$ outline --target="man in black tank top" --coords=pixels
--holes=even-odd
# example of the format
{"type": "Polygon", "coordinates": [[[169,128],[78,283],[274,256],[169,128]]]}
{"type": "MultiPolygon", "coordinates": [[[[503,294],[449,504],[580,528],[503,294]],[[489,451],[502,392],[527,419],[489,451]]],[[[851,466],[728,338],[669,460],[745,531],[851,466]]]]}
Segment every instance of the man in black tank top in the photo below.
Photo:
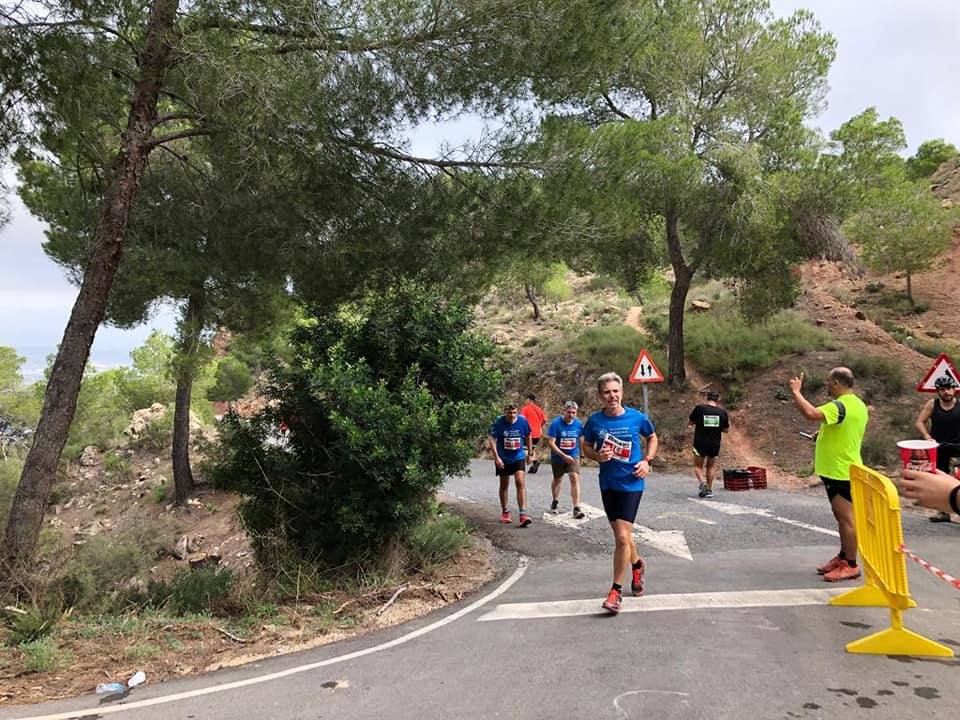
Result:
{"type": "MultiPolygon", "coordinates": [[[[937,396],[926,403],[917,418],[916,425],[924,438],[938,442],[937,455],[937,469],[949,474],[951,459],[960,456],[960,405],[957,401],[956,395],[957,383],[952,377],[945,376],[937,379],[935,385],[937,396]],[[927,429],[927,420],[931,421],[929,431],[927,429]]],[[[934,522],[949,521],[949,513],[941,512],[930,518],[934,522]]]]}

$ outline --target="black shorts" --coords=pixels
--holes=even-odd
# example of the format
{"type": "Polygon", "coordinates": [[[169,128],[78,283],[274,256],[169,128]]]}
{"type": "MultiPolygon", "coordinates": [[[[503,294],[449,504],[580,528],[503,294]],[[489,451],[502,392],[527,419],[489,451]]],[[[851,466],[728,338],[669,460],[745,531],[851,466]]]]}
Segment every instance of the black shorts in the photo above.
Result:
{"type": "Polygon", "coordinates": [[[943,443],[938,445],[937,452],[937,460],[936,465],[938,469],[945,473],[949,474],[950,463],[952,458],[956,457],[960,458],[960,444],[952,443],[943,443]]]}
{"type": "Polygon", "coordinates": [[[631,491],[605,490],[601,489],[602,500],[608,521],[623,520],[633,524],[636,518],[643,491],[631,491]]]}
{"type": "Polygon", "coordinates": [[[541,439],[542,438],[539,437],[535,438],[531,438],[531,442],[533,446],[535,446],[539,445],[541,439]]]}
{"type": "Polygon", "coordinates": [[[719,454],[720,448],[720,444],[695,443],[693,446],[694,453],[699,456],[707,458],[716,458],[719,454]]]}
{"type": "Polygon", "coordinates": [[[496,474],[500,477],[509,477],[518,472],[525,472],[525,460],[521,459],[513,462],[505,462],[503,468],[496,468],[496,474]]]}
{"type": "Polygon", "coordinates": [[[828,498],[832,501],[835,496],[839,496],[852,503],[852,499],[849,481],[836,480],[820,476],[827,492],[828,498]]]}

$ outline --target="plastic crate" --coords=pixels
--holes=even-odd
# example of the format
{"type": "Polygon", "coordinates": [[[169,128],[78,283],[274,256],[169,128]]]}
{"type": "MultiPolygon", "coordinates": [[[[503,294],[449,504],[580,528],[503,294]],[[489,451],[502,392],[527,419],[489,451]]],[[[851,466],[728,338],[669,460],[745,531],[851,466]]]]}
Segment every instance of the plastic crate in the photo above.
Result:
{"type": "Polygon", "coordinates": [[[752,489],[765,489],[767,485],[765,468],[754,466],[749,466],[745,468],[723,469],[723,482],[725,490],[734,491],[742,491],[752,489]]]}

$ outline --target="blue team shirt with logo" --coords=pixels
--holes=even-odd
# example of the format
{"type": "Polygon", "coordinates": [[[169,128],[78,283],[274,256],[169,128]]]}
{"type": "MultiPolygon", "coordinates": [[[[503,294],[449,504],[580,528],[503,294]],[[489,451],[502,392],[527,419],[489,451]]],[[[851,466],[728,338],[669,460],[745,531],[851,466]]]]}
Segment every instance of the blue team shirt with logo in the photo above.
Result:
{"type": "Polygon", "coordinates": [[[510,463],[525,459],[526,455],[526,439],[531,433],[531,428],[527,420],[522,416],[518,416],[513,424],[508,423],[504,416],[499,416],[492,424],[488,434],[495,439],[498,453],[503,463],[510,463]]]}
{"type": "Polygon", "coordinates": [[[655,434],[655,427],[646,415],[629,407],[624,407],[624,413],[613,418],[599,411],[591,415],[584,429],[583,437],[589,443],[599,452],[606,444],[615,451],[612,460],[599,464],[599,482],[601,490],[615,490],[633,492],[645,490],[645,479],[633,476],[634,466],[644,458],[641,439],[655,434]]]}
{"type": "MultiPolygon", "coordinates": [[[[575,458],[579,457],[580,451],[579,440],[585,428],[579,418],[575,418],[569,424],[564,421],[563,416],[558,416],[552,422],[548,430],[548,436],[554,439],[558,448],[566,454],[575,458]]],[[[551,450],[551,462],[563,463],[565,459],[551,450]]]]}

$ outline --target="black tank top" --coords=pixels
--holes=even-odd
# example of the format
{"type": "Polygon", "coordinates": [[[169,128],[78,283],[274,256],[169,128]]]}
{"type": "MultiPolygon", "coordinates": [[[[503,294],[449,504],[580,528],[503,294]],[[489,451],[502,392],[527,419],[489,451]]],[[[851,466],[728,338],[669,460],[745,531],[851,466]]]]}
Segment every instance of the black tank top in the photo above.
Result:
{"type": "Polygon", "coordinates": [[[953,408],[948,411],[941,407],[939,398],[935,398],[931,419],[931,436],[940,443],[960,443],[960,401],[955,401],[953,408]]]}

